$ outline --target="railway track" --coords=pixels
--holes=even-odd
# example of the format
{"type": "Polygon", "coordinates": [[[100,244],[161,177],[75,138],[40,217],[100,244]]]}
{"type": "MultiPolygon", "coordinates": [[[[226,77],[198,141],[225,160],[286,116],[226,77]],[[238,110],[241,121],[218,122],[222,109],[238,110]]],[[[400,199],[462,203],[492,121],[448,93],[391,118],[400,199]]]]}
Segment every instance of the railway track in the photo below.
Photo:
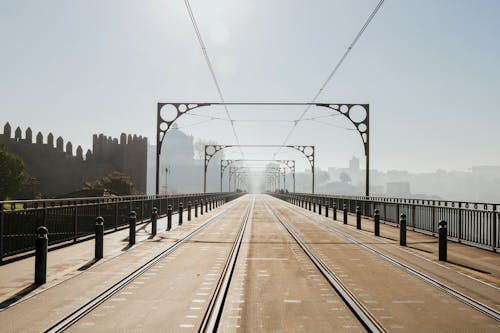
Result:
{"type": "MultiPolygon", "coordinates": [[[[236,204],[236,202],[226,209],[210,218],[201,226],[187,235],[176,243],[163,251],[153,258],[96,297],[95,297],[77,310],[66,316],[54,325],[45,331],[49,333],[62,332],[70,328],[76,323],[98,308],[101,304],[112,297],[128,285],[188,242],[195,236],[199,234],[209,226],[222,219],[236,204]]],[[[223,308],[223,301],[225,297],[238,252],[246,225],[248,221],[253,204],[253,200],[247,207],[237,236],[235,240],[229,256],[226,261],[223,272],[217,284],[216,290],[206,312],[200,332],[210,332],[216,330],[219,318],[223,308]]]]}
{"type": "Polygon", "coordinates": [[[235,241],[232,247],[228,258],[226,262],[221,276],[217,284],[215,292],[212,297],[207,310],[205,313],[202,323],[199,329],[199,332],[215,332],[217,330],[223,310],[225,301],[229,288],[230,283],[234,270],[235,265],[242,242],[243,237],[253,208],[255,199],[253,197],[251,203],[247,209],[235,241]]]}
{"type": "Polygon", "coordinates": [[[286,209],[302,216],[312,222],[324,231],[330,232],[350,242],[384,260],[392,265],[440,290],[471,307],[479,311],[500,323],[500,313],[494,309],[451,287],[433,278],[426,274],[421,272],[402,262],[383,253],[371,246],[357,240],[350,235],[337,229],[319,222],[316,218],[312,217],[296,208],[294,206],[290,207],[280,202],[280,206],[286,209]]]}
{"type": "Polygon", "coordinates": [[[294,231],[283,216],[267,202],[264,203],[269,211],[291,236],[307,256],[313,263],[319,271],[327,280],[333,289],[340,297],[367,331],[372,332],[387,332],[374,316],[365,308],[363,304],[356,299],[349,290],[330,270],[323,262],[323,261],[314,254],[300,238],[298,234],[294,231]]]}
{"type": "Polygon", "coordinates": [[[251,331],[276,329],[293,330],[299,328],[315,331],[360,330],[371,332],[387,332],[399,329],[430,331],[446,331],[458,325],[468,325],[487,331],[500,329],[498,312],[434,279],[347,233],[326,224],[319,218],[281,201],[262,196],[245,196],[210,218],[200,226],[79,308],[61,319],[56,316],[45,323],[39,331],[52,332],[75,331],[115,331],[131,329],[147,331],[180,331],[209,332],[243,330],[251,331]],[[432,322],[432,315],[448,308],[446,327],[432,322]],[[474,326],[477,322],[469,321],[473,316],[482,318],[482,326],[474,326]],[[440,306],[439,300],[450,306],[440,306]],[[429,318],[425,323],[419,318],[429,318]]]}

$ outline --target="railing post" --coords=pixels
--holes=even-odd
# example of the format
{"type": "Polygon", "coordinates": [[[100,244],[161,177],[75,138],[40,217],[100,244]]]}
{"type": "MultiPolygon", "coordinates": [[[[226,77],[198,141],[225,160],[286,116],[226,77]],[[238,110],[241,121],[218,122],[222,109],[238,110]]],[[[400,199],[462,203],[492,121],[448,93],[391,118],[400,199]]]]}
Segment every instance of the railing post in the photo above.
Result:
{"type": "Polygon", "coordinates": [[[413,201],[410,207],[411,207],[411,213],[409,218],[411,223],[410,224],[412,228],[413,232],[415,230],[416,220],[416,209],[415,202],[413,201]]]}
{"type": "Polygon", "coordinates": [[[318,202],[318,214],[321,215],[322,215],[322,204],[320,199],[318,202]]]}
{"type": "Polygon", "coordinates": [[[374,232],[375,236],[380,236],[380,216],[379,211],[377,208],[374,213],[374,232]]]}
{"type": "Polygon", "coordinates": [[[118,230],[118,208],[119,202],[117,201],[115,201],[114,217],[115,227],[115,231],[118,230]]]}
{"type": "Polygon", "coordinates": [[[436,230],[435,229],[436,224],[435,220],[436,212],[435,202],[433,200],[432,213],[432,218],[431,216],[432,222],[432,235],[434,236],[436,234],[436,230]]]}
{"type": "Polygon", "coordinates": [[[182,225],[183,223],[183,204],[181,201],[178,205],[178,225],[182,225]]]}
{"type": "Polygon", "coordinates": [[[172,226],[172,205],[168,205],[167,212],[167,231],[170,231],[172,226]]]}
{"type": "Polygon", "coordinates": [[[73,242],[75,242],[76,244],[77,238],[77,232],[78,214],[78,207],[76,203],[74,208],[73,215],[73,242]]]}
{"type": "Polygon", "coordinates": [[[462,208],[461,210],[462,205],[460,201],[458,204],[458,242],[461,243],[462,237],[462,208]]]}
{"type": "Polygon", "coordinates": [[[343,206],[343,224],[348,224],[348,220],[347,222],[348,217],[347,206],[345,203],[343,206]]]}
{"type": "Polygon", "coordinates": [[[333,204],[333,220],[336,221],[337,219],[337,207],[335,201],[333,204]]]}
{"type": "Polygon", "coordinates": [[[396,202],[396,224],[400,224],[399,223],[398,217],[400,216],[400,209],[399,204],[400,203],[396,202]]]}
{"type": "Polygon", "coordinates": [[[190,221],[191,221],[191,212],[192,206],[191,208],[192,204],[191,201],[188,201],[187,208],[187,220],[190,221]]]}
{"type": "Polygon", "coordinates": [[[357,229],[361,229],[361,210],[360,206],[357,206],[356,209],[356,227],[357,229]]]}
{"type": "Polygon", "coordinates": [[[439,261],[447,261],[447,222],[443,220],[442,219],[439,223],[438,233],[439,251],[438,257],[439,255],[439,261]]]}
{"type": "Polygon", "coordinates": [[[48,244],[48,229],[44,226],[39,226],[36,231],[37,234],[35,244],[35,284],[42,284],[46,283],[47,264],[48,244]]]}
{"type": "Polygon", "coordinates": [[[498,225],[498,220],[497,205],[493,205],[493,217],[492,221],[493,225],[492,232],[493,233],[492,238],[493,236],[492,243],[492,247],[493,251],[496,251],[497,247],[498,237],[497,233],[498,231],[497,223],[498,225]]]}
{"type": "Polygon", "coordinates": [[[4,254],[4,220],[5,218],[3,204],[0,204],[0,264],[3,260],[4,254]]]}
{"type": "Polygon", "coordinates": [[[406,218],[406,214],[402,213],[404,214],[401,214],[400,223],[400,245],[402,246],[406,246],[406,226],[407,222],[406,218]]]}
{"type": "Polygon", "coordinates": [[[151,227],[152,233],[151,231],[153,238],[157,233],[157,225],[158,209],[155,207],[154,206],[152,210],[151,221],[151,227]]]}
{"type": "Polygon", "coordinates": [[[194,210],[195,218],[199,217],[198,216],[198,200],[195,200],[194,206],[194,210]]]}
{"type": "Polygon", "coordinates": [[[328,219],[329,215],[329,203],[328,200],[325,204],[325,217],[327,217],[328,219]]]}
{"type": "Polygon", "coordinates": [[[200,201],[200,215],[203,215],[204,213],[204,201],[202,198],[200,201]]]}
{"type": "Polygon", "coordinates": [[[313,212],[316,213],[316,199],[313,198],[312,201],[313,199],[313,212]]]}
{"type": "Polygon", "coordinates": [[[129,244],[130,246],[135,244],[136,223],[136,213],[135,211],[131,211],[129,214],[129,244]]]}
{"type": "Polygon", "coordinates": [[[310,197],[308,200],[308,210],[311,211],[312,209],[312,203],[310,197]]]}
{"type": "Polygon", "coordinates": [[[100,216],[96,218],[95,231],[95,259],[99,259],[103,258],[104,227],[104,219],[100,216]]]}

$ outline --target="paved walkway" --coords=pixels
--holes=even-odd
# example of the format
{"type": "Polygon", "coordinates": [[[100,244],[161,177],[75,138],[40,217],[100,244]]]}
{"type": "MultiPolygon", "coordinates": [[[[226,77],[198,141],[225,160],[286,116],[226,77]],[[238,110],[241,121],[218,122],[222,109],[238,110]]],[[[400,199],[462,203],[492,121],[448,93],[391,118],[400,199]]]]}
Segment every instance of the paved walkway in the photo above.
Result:
{"type": "Polygon", "coordinates": [[[47,285],[32,286],[34,259],[29,257],[0,267],[0,303],[0,326],[4,332],[38,332],[46,330],[172,246],[179,246],[175,251],[161,258],[149,269],[126,285],[69,328],[74,331],[197,331],[208,315],[208,310],[218,292],[223,271],[247,212],[251,212],[243,234],[242,244],[237,253],[235,266],[221,312],[218,329],[225,332],[242,331],[298,331],[311,332],[364,331],[365,327],[287,230],[287,225],[354,299],[372,321],[387,331],[442,332],[473,331],[484,332],[500,332],[500,322],[464,303],[446,292],[411,274],[404,267],[410,268],[496,311],[500,312],[500,255],[461,244],[449,242],[449,262],[444,263],[437,260],[437,238],[408,230],[408,247],[399,246],[399,228],[381,224],[381,238],[373,235],[373,221],[362,219],[362,230],[355,229],[355,216],[349,215],[348,225],[328,218],[266,195],[248,195],[220,207],[169,232],[164,232],[166,221],[160,219],[157,237],[150,238],[150,224],[137,227],[137,244],[128,249],[128,229],[105,235],[105,257],[97,262],[92,261],[95,242],[91,240],[49,252],[47,285]],[[201,230],[187,241],[182,240],[197,230],[201,230]],[[399,264],[392,264],[384,257],[389,257],[399,264]]]}
{"type": "MultiPolygon", "coordinates": [[[[128,238],[129,230],[127,228],[116,232],[105,234],[104,239],[104,258],[96,262],[94,258],[94,239],[49,251],[47,266],[47,283],[38,287],[33,285],[34,277],[34,257],[30,257],[0,266],[0,309],[20,299],[24,299],[34,294],[52,287],[67,279],[80,274],[89,268],[101,265],[120,256],[129,256],[128,238]]],[[[151,240],[151,223],[137,225],[136,244],[132,249],[147,248],[151,242],[165,242],[171,244],[175,239],[191,229],[186,221],[188,212],[184,212],[184,227],[178,230],[178,214],[172,216],[172,232],[166,233],[167,217],[158,220],[157,231],[157,236],[151,240]]],[[[212,211],[198,217],[195,222],[193,213],[193,224],[197,225],[205,221],[215,213],[212,211]]],[[[151,256],[156,252],[152,251],[151,256]]]]}

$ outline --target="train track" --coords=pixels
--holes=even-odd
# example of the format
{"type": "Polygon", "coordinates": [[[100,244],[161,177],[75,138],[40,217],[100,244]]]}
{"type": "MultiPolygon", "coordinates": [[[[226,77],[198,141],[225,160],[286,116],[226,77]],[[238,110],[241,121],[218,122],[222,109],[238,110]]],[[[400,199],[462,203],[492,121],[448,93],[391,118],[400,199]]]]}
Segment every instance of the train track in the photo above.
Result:
{"type": "Polygon", "coordinates": [[[292,237],[299,246],[316,267],[327,280],[331,286],[344,302],[367,331],[372,332],[387,332],[378,321],[371,314],[365,307],[364,305],[355,298],[349,290],[330,270],[307,246],[304,242],[302,242],[298,235],[290,226],[285,218],[274,208],[265,202],[267,209],[292,237]]]}
{"type": "MultiPolygon", "coordinates": [[[[205,229],[210,225],[221,219],[224,215],[228,213],[235,203],[223,211],[211,217],[201,226],[184,237],[173,245],[169,247],[134,271],[75,311],[65,317],[44,332],[50,333],[61,332],[66,330],[72,326],[103,303],[128,285],[133,281],[152,268],[162,260],[168,256],[205,229]]],[[[243,235],[253,204],[253,200],[247,207],[240,230],[231,250],[231,254],[225,264],[224,269],[216,289],[213,300],[210,305],[205,316],[203,328],[200,332],[209,332],[216,328],[223,308],[223,301],[225,297],[229,283],[243,235]]]]}
{"type": "Polygon", "coordinates": [[[213,332],[217,331],[221,315],[222,315],[224,304],[229,288],[230,283],[234,270],[235,265],[249,218],[254,205],[255,200],[253,197],[251,204],[248,206],[243,219],[243,222],[240,227],[235,242],[234,242],[220,278],[216,287],[215,293],[213,294],[199,330],[199,332],[213,332]]]}
{"type": "Polygon", "coordinates": [[[327,225],[321,223],[316,219],[292,207],[281,204],[280,206],[286,209],[301,215],[311,221],[323,230],[333,233],[342,238],[356,245],[386,261],[400,269],[420,279],[438,289],[446,293],[490,317],[500,322],[500,313],[488,306],[437,280],[387,255],[368,245],[358,241],[348,234],[327,225]]]}

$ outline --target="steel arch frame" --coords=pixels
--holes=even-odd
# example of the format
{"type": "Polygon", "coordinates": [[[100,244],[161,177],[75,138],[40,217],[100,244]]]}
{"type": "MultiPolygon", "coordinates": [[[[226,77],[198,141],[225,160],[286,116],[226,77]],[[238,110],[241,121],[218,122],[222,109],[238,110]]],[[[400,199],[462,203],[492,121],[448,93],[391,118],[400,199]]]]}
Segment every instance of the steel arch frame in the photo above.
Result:
{"type": "Polygon", "coordinates": [[[274,162],[282,164],[289,169],[292,174],[293,180],[293,192],[295,192],[295,170],[296,160],[283,160],[249,159],[224,159],[220,161],[220,192],[222,192],[223,188],[222,184],[223,176],[225,169],[234,163],[241,162],[274,162]]]}
{"type": "Polygon", "coordinates": [[[209,163],[213,156],[214,156],[220,151],[226,148],[239,147],[282,147],[287,148],[294,149],[302,153],[309,162],[311,166],[312,176],[312,192],[314,195],[315,185],[315,145],[217,145],[211,144],[209,145],[205,145],[205,153],[204,158],[205,162],[204,173],[204,192],[206,192],[206,176],[208,168],[209,163]],[[213,149],[213,152],[208,151],[209,147],[213,149]]]}
{"type": "MultiPolygon", "coordinates": [[[[156,194],[159,194],[159,176],[161,148],[166,134],[170,129],[173,124],[178,118],[192,110],[201,107],[218,105],[265,106],[314,106],[327,108],[333,110],[346,117],[354,126],[360,135],[364,148],[366,163],[365,188],[365,195],[369,197],[369,192],[370,142],[369,135],[370,131],[369,118],[369,104],[355,103],[357,104],[344,103],[255,103],[242,102],[236,103],[229,103],[225,102],[221,103],[209,103],[169,102],[157,102],[157,108],[156,155],[156,194]],[[351,116],[351,110],[358,106],[362,107],[366,113],[365,117],[359,121],[351,116]],[[168,105],[175,108],[173,117],[166,119],[161,115],[162,108],[168,105]]],[[[313,194],[314,192],[314,180],[313,182],[313,194]]]]}
{"type": "MultiPolygon", "coordinates": [[[[278,175],[278,178],[274,180],[278,181],[278,188],[282,187],[281,186],[280,178],[281,174],[281,171],[285,172],[285,167],[280,166],[274,167],[254,167],[241,166],[237,167],[229,167],[229,191],[230,193],[231,185],[231,180],[233,175],[246,174],[248,174],[247,175],[251,173],[250,169],[264,168],[264,171],[258,173],[261,174],[269,174],[278,175]]],[[[235,177],[235,181],[236,183],[236,179],[235,177]]],[[[236,184],[235,187],[236,189],[236,184]]]]}

